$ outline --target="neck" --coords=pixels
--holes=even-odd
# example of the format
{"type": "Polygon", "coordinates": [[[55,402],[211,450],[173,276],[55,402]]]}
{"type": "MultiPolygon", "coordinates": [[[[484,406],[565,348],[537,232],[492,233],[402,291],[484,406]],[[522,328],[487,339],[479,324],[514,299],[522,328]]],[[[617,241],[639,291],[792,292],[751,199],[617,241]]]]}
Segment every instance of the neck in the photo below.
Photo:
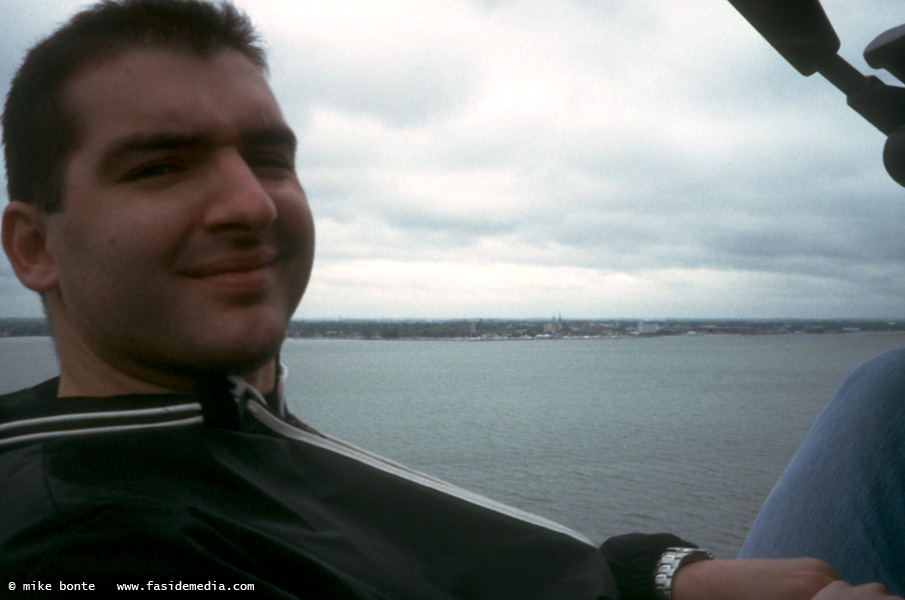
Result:
{"type": "MultiPolygon", "coordinates": [[[[57,338],[55,342],[60,369],[60,380],[58,397],[72,397],[79,396],[104,397],[129,394],[160,394],[164,393],[193,394],[204,388],[204,381],[211,375],[188,370],[177,372],[172,370],[156,369],[150,367],[127,370],[105,361],[84,345],[57,338]]],[[[277,373],[277,361],[274,356],[262,367],[248,372],[226,373],[217,376],[237,375],[241,377],[262,394],[274,391],[277,373]]]]}
{"type": "Polygon", "coordinates": [[[276,354],[264,358],[252,368],[234,370],[213,364],[181,362],[175,359],[170,362],[153,360],[153,355],[148,356],[149,360],[142,360],[140,354],[115,349],[99,350],[74,328],[64,311],[56,311],[55,318],[50,318],[60,370],[58,397],[88,396],[101,397],[131,394],[196,394],[208,388],[212,377],[240,376],[260,393],[265,394],[274,391],[278,369],[276,354]]]}

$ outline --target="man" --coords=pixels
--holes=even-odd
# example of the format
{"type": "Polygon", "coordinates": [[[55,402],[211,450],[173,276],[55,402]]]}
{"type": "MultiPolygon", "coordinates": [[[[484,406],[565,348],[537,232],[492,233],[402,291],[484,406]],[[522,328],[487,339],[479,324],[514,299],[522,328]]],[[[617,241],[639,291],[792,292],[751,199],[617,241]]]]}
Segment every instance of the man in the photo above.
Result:
{"type": "Polygon", "coordinates": [[[118,584],[140,585],[147,590],[181,589],[184,585],[243,586],[275,598],[534,598],[816,599],[889,597],[878,587],[848,588],[820,561],[715,561],[671,535],[629,535],[608,540],[602,552],[566,528],[496,504],[358,450],[309,429],[286,410],[278,356],[286,325],[306,287],[312,264],[314,232],[306,197],[294,171],[295,140],[264,77],[266,63],[250,26],[233,8],[188,0],[127,0],[103,3],[80,14],[29,53],[12,86],[2,120],[11,201],[3,214],[2,244],[20,281],[43,297],[61,365],[59,378],[0,398],[0,555],[9,587],[43,581],[59,587],[78,582],[110,591],[118,584]]]}

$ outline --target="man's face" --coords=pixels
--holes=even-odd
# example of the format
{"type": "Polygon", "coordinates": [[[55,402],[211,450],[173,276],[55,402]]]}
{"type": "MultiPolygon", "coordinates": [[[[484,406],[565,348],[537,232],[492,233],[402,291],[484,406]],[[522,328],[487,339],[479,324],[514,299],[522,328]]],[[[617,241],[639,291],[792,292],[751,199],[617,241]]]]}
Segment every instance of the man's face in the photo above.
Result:
{"type": "Polygon", "coordinates": [[[203,373],[248,373],[267,364],[282,344],[285,328],[307,285],[313,259],[314,231],[307,199],[294,171],[294,139],[263,76],[242,54],[223,49],[207,57],[159,47],[130,50],[76,75],[65,89],[64,100],[79,124],[80,142],[65,164],[62,210],[48,217],[48,243],[57,263],[59,284],[47,297],[57,338],[72,346],[59,352],[89,353],[132,377],[176,388],[203,373]]]}

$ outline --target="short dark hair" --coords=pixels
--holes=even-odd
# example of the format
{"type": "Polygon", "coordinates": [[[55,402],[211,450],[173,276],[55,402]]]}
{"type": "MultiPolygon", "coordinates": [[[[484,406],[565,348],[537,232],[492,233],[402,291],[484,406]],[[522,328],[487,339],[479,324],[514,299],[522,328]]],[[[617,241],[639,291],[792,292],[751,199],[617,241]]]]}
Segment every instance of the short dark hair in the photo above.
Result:
{"type": "Polygon", "coordinates": [[[202,0],[104,0],[77,14],[60,28],[29,51],[13,80],[2,115],[2,123],[9,198],[35,205],[49,214],[62,208],[64,166],[68,154],[77,146],[80,136],[78,118],[64,103],[63,93],[66,85],[81,69],[105,61],[131,48],[160,46],[189,51],[204,56],[224,48],[238,50],[265,74],[267,70],[266,55],[255,30],[247,16],[224,0],[216,4],[202,0]]]}

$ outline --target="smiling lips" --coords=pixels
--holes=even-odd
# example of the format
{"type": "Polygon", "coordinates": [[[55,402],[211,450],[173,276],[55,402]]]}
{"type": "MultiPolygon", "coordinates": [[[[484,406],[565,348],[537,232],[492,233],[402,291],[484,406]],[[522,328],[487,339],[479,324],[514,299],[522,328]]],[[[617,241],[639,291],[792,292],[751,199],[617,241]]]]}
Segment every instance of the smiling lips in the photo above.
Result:
{"type": "Polygon", "coordinates": [[[274,267],[279,258],[277,252],[270,250],[261,250],[220,256],[214,259],[204,261],[184,271],[186,276],[213,284],[241,291],[253,291],[271,284],[274,267]]]}

